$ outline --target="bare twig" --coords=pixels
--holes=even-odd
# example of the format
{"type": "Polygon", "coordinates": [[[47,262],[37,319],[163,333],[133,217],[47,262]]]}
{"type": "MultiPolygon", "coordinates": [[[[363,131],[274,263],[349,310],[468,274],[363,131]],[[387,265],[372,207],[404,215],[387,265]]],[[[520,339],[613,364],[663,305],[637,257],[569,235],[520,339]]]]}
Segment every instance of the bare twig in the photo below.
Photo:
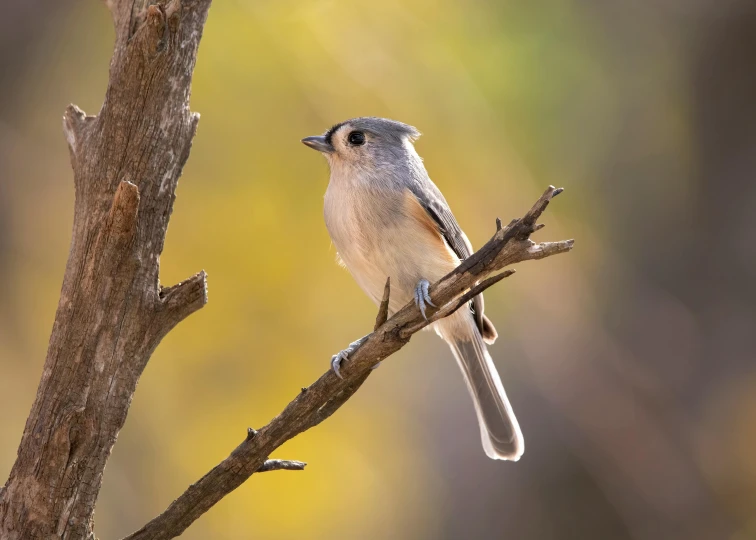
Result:
{"type": "Polygon", "coordinates": [[[390,294],[390,276],[388,276],[386,282],[384,289],[384,293],[380,304],[374,327],[374,330],[376,330],[385,323],[388,317],[389,302],[390,294]]]}
{"type": "MultiPolygon", "coordinates": [[[[310,386],[304,389],[268,424],[243,441],[229,456],[186,490],[162,513],[125,540],[163,540],[178,536],[195,520],[254,473],[260,470],[268,456],[286,441],[323,421],[351,397],[370,374],[370,369],[404,346],[413,334],[442,316],[447,316],[467,303],[473,297],[500,280],[512,274],[510,270],[501,272],[505,266],[569,251],[573,246],[573,240],[536,244],[528,238],[538,228],[536,222],[552,198],[562,190],[550,186],[523,218],[514,220],[506,228],[498,228],[491,240],[452,272],[430,287],[432,298],[441,308],[426,321],[412,302],[377,327],[350,356],[341,369],[342,379],[329,370],[310,386]]],[[[376,322],[381,322],[387,309],[389,285],[388,281],[376,322]]]]}
{"type": "Polygon", "coordinates": [[[280,470],[304,470],[306,463],[298,461],[294,461],[273,459],[274,460],[266,460],[260,468],[255,472],[264,472],[280,470]]]}
{"type": "Polygon", "coordinates": [[[173,286],[160,288],[159,297],[161,301],[158,305],[156,310],[161,324],[156,325],[157,331],[161,333],[161,338],[177,324],[196,311],[200,309],[206,304],[208,299],[207,275],[204,270],[173,286]]]}

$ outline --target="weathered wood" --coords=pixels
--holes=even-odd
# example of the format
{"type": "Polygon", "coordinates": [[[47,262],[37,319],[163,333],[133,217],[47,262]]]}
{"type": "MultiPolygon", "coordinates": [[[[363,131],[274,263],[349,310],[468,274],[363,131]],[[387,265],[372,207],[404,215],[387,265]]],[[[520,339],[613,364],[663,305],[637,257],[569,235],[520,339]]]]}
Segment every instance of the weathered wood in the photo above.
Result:
{"type": "Polygon", "coordinates": [[[161,290],[158,279],[159,261],[181,171],[187,159],[199,116],[189,112],[190,82],[210,0],[173,0],[147,6],[145,1],[110,0],[109,4],[117,33],[105,101],[97,117],[87,116],[73,104],[66,109],[62,123],[70,152],[76,196],[72,240],[60,298],[39,388],[6,486],[0,493],[0,537],[4,540],[48,538],[93,538],[93,514],[105,465],[127,413],[138,380],[156,346],[173,326],[206,303],[205,276],[203,272],[176,286],[161,290]]]}

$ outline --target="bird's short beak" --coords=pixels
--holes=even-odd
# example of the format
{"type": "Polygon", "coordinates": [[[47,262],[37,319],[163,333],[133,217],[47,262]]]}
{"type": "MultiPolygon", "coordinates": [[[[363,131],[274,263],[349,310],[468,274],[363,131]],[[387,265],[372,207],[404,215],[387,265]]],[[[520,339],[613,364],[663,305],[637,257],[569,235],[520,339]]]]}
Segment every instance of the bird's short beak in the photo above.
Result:
{"type": "Polygon", "coordinates": [[[302,139],[302,143],[311,148],[320,152],[326,153],[330,153],[334,152],[334,148],[331,144],[327,142],[325,136],[310,136],[302,139]]]}

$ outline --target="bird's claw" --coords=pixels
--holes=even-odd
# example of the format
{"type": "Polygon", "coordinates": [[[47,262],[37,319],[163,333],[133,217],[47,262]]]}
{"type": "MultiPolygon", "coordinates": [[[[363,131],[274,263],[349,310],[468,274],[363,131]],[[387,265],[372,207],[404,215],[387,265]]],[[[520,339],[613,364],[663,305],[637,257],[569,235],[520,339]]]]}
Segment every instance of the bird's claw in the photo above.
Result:
{"type": "Polygon", "coordinates": [[[332,356],[331,365],[332,369],[338,377],[343,379],[343,377],[340,373],[340,368],[341,362],[347,360],[349,354],[347,350],[343,350],[336,354],[332,356]]]}
{"type": "Polygon", "coordinates": [[[423,318],[427,320],[426,311],[426,304],[432,307],[437,307],[431,300],[429,293],[429,288],[430,284],[428,280],[422,278],[417,284],[414,291],[414,297],[415,303],[421,311],[423,318]]]}
{"type": "Polygon", "coordinates": [[[341,363],[344,361],[348,360],[350,354],[356,351],[356,350],[365,340],[368,336],[364,336],[364,337],[351,343],[347,348],[332,356],[331,362],[331,366],[334,372],[339,378],[343,379],[343,377],[340,373],[341,363]]]}

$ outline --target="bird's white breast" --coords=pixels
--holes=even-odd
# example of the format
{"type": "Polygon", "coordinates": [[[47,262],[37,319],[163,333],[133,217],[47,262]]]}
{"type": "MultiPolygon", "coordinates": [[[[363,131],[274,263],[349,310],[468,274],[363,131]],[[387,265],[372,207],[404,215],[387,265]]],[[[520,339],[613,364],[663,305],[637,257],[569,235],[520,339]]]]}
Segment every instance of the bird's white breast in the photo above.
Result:
{"type": "Polygon", "coordinates": [[[325,194],[324,216],[327,228],[341,259],[359,285],[374,302],[378,303],[382,296],[386,278],[390,276],[392,284],[390,311],[396,312],[412,298],[415,285],[423,278],[433,282],[439,279],[460,262],[446,245],[437,231],[422,221],[430,218],[418,215],[414,207],[418,204],[409,191],[359,182],[334,182],[333,177],[325,194]]]}

